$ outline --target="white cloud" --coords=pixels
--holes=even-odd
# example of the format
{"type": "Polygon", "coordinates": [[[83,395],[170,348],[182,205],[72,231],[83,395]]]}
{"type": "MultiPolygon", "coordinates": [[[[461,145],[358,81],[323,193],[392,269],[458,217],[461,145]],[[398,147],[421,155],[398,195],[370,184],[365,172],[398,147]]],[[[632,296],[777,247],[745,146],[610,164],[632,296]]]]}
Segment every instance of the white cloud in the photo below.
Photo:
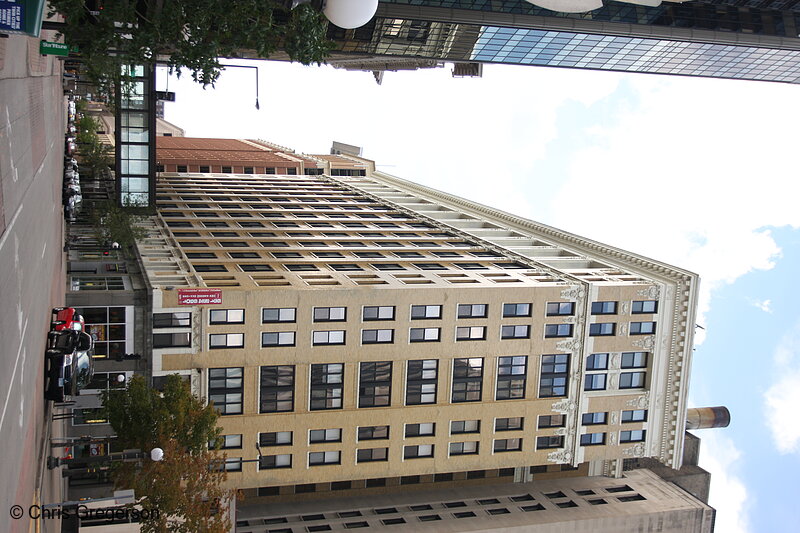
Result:
{"type": "MultiPolygon", "coordinates": [[[[764,122],[765,117],[780,116],[789,93],[777,84],[728,83],[717,80],[670,78],[666,80],[639,76],[631,79],[632,97],[601,125],[585,131],[594,141],[574,155],[553,206],[570,206],[553,210],[553,225],[692,270],[702,276],[698,323],[704,324],[704,315],[709,311],[712,292],[753,270],[770,270],[782,253],[768,228],[789,225],[800,228],[800,213],[790,199],[800,195],[800,182],[786,178],[795,149],[794,135],[785,119],[764,122]],[[757,93],[762,104],[754,115],[731,112],[737,102],[752,101],[757,93]]],[[[800,120],[800,110],[791,111],[794,120],[800,120]]]]}
{"type": "Polygon", "coordinates": [[[773,311],[771,307],[771,299],[767,299],[762,301],[752,301],[751,303],[757,308],[767,313],[772,313],[773,311]]]}
{"type": "Polygon", "coordinates": [[[765,420],[772,434],[774,447],[782,454],[800,453],[800,426],[796,425],[797,415],[797,407],[800,403],[800,320],[783,337],[776,348],[773,356],[779,376],[764,394],[764,406],[765,420]]]}
{"type": "Polygon", "coordinates": [[[727,533],[747,533],[751,531],[749,516],[750,509],[755,503],[738,473],[743,461],[742,454],[730,439],[715,430],[703,433],[699,462],[711,475],[711,480],[709,504],[717,510],[715,526],[716,531],[727,533]]]}

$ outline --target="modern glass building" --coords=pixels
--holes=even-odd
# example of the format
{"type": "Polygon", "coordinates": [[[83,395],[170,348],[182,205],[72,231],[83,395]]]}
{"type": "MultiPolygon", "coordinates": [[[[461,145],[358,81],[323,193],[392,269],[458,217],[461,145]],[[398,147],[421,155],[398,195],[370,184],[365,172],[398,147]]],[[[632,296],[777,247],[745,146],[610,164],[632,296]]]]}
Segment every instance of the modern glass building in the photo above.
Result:
{"type": "Polygon", "coordinates": [[[654,7],[607,0],[599,9],[581,13],[564,13],[547,10],[523,0],[381,0],[377,13],[370,23],[354,30],[344,30],[331,25],[329,36],[339,43],[339,54],[333,59],[355,59],[396,58],[434,59],[448,61],[534,65],[800,83],[800,3],[796,0],[712,0],[662,3],[654,7]]]}

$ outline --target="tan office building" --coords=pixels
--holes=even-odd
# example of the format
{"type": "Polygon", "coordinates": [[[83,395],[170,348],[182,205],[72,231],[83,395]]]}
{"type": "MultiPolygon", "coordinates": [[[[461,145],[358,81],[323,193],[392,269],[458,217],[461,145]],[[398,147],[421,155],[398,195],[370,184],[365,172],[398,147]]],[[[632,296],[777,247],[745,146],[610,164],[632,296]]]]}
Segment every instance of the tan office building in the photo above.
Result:
{"type": "Polygon", "coordinates": [[[221,412],[231,485],[262,497],[326,491],[506,477],[522,482],[539,472],[620,476],[624,458],[653,457],[677,469],[681,464],[698,277],[689,272],[376,171],[372,162],[349,154],[309,156],[261,141],[230,141],[263,152],[246,173],[222,174],[223,155],[212,161],[203,151],[221,140],[164,138],[172,152],[181,151],[182,163],[159,156],[158,213],[138,248],[152,295],[153,378],[176,372],[186,376],[196,393],[210,399],[221,412]],[[279,160],[296,162],[294,174],[264,173],[279,160]],[[202,159],[210,171],[201,173],[192,166],[202,159]]]}

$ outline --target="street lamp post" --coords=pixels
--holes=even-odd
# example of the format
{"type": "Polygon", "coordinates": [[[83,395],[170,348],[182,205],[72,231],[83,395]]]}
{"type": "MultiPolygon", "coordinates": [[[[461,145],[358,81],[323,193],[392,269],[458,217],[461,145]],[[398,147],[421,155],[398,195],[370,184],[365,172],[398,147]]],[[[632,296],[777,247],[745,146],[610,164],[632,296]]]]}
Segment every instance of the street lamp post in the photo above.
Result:
{"type": "Polygon", "coordinates": [[[154,448],[148,453],[137,449],[125,450],[121,452],[116,452],[105,455],[93,456],[82,458],[62,458],[49,456],[47,460],[47,465],[48,469],[54,469],[61,466],[84,465],[90,465],[84,468],[66,470],[62,472],[62,477],[68,477],[76,473],[84,473],[97,469],[91,465],[96,465],[115,462],[115,461],[130,462],[139,460],[148,457],[153,461],[161,461],[164,457],[164,451],[160,448],[154,448]]]}
{"type": "Polygon", "coordinates": [[[250,65],[239,65],[223,64],[220,66],[227,68],[229,67],[234,68],[251,68],[256,70],[256,96],[255,107],[258,111],[260,109],[259,100],[259,79],[258,66],[250,65]]]}

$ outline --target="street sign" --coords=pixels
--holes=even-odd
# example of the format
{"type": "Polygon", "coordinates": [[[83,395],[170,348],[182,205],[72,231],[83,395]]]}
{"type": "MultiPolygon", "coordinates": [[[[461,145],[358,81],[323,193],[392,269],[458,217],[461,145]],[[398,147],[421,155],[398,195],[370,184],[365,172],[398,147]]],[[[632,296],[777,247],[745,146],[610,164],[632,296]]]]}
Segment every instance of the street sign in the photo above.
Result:
{"type": "Polygon", "coordinates": [[[45,1],[43,0],[0,0],[0,33],[23,33],[31,36],[38,37],[41,31],[41,24],[45,1]]]}
{"type": "Polygon", "coordinates": [[[175,100],[175,92],[161,91],[156,91],[156,96],[157,100],[160,100],[174,102],[175,100]]]}
{"type": "Polygon", "coordinates": [[[69,46],[63,43],[59,43],[46,41],[40,41],[40,54],[47,55],[68,56],[69,52],[69,46]]]}
{"type": "Polygon", "coordinates": [[[178,305],[207,305],[222,304],[222,289],[178,289],[178,305]]]}

